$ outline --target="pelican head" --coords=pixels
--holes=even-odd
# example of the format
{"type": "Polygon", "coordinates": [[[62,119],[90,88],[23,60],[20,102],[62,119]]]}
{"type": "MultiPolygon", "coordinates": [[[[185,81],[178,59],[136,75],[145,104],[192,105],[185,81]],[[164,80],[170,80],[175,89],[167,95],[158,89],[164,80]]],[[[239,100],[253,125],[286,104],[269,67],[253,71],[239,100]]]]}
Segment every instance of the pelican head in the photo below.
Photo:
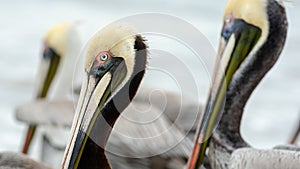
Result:
{"type": "MultiPolygon", "coordinates": [[[[42,58],[38,72],[36,91],[36,98],[56,98],[62,99],[71,91],[72,73],[75,64],[76,58],[75,58],[78,54],[80,49],[79,40],[79,36],[74,28],[74,24],[67,23],[63,23],[55,26],[48,31],[44,37],[43,41],[43,45],[42,58]]],[[[31,142],[31,141],[34,136],[36,128],[36,125],[31,124],[28,128],[22,152],[26,154],[28,152],[31,142]]]]}
{"type": "Polygon", "coordinates": [[[75,28],[75,24],[71,23],[61,23],[51,28],[46,34],[43,39],[42,59],[38,73],[37,91],[36,96],[38,98],[44,98],[50,94],[52,98],[53,97],[61,97],[71,89],[71,84],[65,82],[72,81],[67,77],[72,77],[73,66],[78,55],[80,49],[79,42],[79,38],[75,28]],[[65,87],[68,86],[68,88],[65,87]]]}
{"type": "Polygon", "coordinates": [[[133,98],[143,77],[147,60],[147,55],[146,46],[143,39],[138,33],[136,29],[129,25],[117,23],[106,27],[94,35],[88,45],[84,67],[85,74],[80,95],[79,101],[73,123],[70,142],[65,152],[65,156],[63,162],[63,168],[67,169],[92,168],[110,168],[104,154],[104,149],[111,130],[120,113],[126,108],[133,98]]]}
{"type": "Polygon", "coordinates": [[[274,0],[229,0],[225,12],[222,22],[223,22],[217,60],[215,65],[215,69],[209,97],[201,121],[197,135],[198,138],[192,155],[189,162],[189,169],[196,168],[202,163],[205,153],[206,146],[208,145],[208,139],[211,135],[214,129],[218,128],[214,134],[214,139],[224,143],[225,149],[231,152],[236,148],[246,146],[248,146],[240,136],[240,122],[244,107],[251,94],[260,81],[277,60],[283,48],[285,42],[287,31],[287,20],[285,10],[281,2],[274,0]]]}

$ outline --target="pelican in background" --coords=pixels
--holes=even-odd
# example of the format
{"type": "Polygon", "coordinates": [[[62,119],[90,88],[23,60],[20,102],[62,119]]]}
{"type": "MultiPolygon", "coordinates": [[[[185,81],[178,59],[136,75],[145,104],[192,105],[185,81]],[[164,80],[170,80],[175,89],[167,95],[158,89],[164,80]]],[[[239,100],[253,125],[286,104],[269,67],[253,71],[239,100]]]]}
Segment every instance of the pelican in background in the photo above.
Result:
{"type": "MultiPolygon", "coordinates": [[[[72,75],[76,62],[78,56],[81,48],[80,43],[79,36],[75,28],[74,24],[67,23],[63,23],[55,26],[48,31],[43,40],[43,45],[42,58],[38,72],[38,76],[36,85],[36,99],[41,99],[46,98],[49,100],[66,100],[71,93],[72,89],[72,75]]],[[[26,154],[28,152],[30,145],[35,133],[37,127],[36,124],[30,124],[28,128],[22,152],[26,154]]]]}
{"type": "Polygon", "coordinates": [[[240,125],[244,107],[253,91],[268,71],[270,70],[277,60],[284,46],[288,27],[285,9],[282,4],[282,1],[270,0],[229,0],[225,12],[223,19],[223,23],[217,61],[215,66],[215,70],[213,82],[210,93],[204,113],[201,119],[196,137],[195,146],[189,161],[188,169],[198,169],[203,162],[207,146],[209,146],[209,160],[212,168],[228,168],[232,152],[238,148],[250,146],[242,139],[240,132],[240,125]],[[219,123],[218,128],[215,127],[219,123]],[[212,136],[209,142],[211,134],[212,136]],[[212,133],[215,128],[216,130],[212,133]]]}
{"type": "Polygon", "coordinates": [[[7,152],[1,152],[0,155],[0,169],[53,169],[51,168],[30,158],[26,155],[21,153],[7,152]]]}

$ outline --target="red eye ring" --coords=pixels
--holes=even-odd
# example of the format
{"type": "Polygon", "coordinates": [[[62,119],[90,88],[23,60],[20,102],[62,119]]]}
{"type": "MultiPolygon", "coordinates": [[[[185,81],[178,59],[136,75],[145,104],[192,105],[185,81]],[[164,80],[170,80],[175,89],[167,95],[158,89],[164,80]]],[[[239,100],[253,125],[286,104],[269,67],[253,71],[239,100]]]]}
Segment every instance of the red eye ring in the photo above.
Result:
{"type": "Polygon", "coordinates": [[[232,14],[233,13],[230,13],[226,15],[225,18],[225,23],[228,24],[232,22],[234,18],[232,14]]]}
{"type": "Polygon", "coordinates": [[[99,64],[99,65],[104,64],[107,60],[111,58],[110,51],[103,51],[101,52],[97,55],[96,59],[99,64]]]}

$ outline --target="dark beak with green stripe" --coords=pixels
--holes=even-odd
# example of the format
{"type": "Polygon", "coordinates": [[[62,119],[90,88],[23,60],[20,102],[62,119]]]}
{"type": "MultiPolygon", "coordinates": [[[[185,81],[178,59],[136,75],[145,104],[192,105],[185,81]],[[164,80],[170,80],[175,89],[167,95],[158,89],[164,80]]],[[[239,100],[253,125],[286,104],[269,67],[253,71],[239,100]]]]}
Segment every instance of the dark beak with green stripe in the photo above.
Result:
{"type": "Polygon", "coordinates": [[[251,53],[255,47],[261,36],[262,30],[258,27],[253,25],[246,22],[242,19],[235,18],[230,14],[226,16],[221,34],[221,39],[219,47],[218,56],[215,67],[215,73],[214,71],[213,81],[207,103],[202,120],[200,123],[200,131],[196,134],[197,142],[192,155],[190,159],[189,163],[193,163],[198,169],[203,162],[203,161],[208,143],[208,140],[217,126],[221,118],[226,99],[226,94],[228,86],[232,83],[233,76],[236,74],[244,62],[251,57],[251,53]]]}
{"type": "Polygon", "coordinates": [[[104,168],[109,165],[104,154],[104,150],[106,143],[115,121],[123,109],[123,108],[118,109],[118,108],[110,99],[116,90],[118,90],[127,74],[127,70],[124,59],[120,57],[114,56],[108,51],[102,52],[96,58],[89,72],[86,72],[86,78],[83,83],[81,92],[81,96],[77,108],[80,108],[78,117],[74,119],[79,127],[76,132],[77,136],[73,136],[74,147],[72,151],[68,168],[71,169],[82,169],[88,166],[99,168],[104,168]],[[103,153],[102,157],[98,155],[103,153]]]}
{"type": "MultiPolygon", "coordinates": [[[[226,19],[221,34],[221,41],[218,57],[219,55],[219,61],[218,65],[220,69],[216,69],[214,76],[214,81],[218,83],[213,83],[213,90],[217,91],[215,96],[211,96],[216,100],[211,100],[207,103],[213,103],[209,106],[211,107],[210,111],[213,115],[216,113],[215,117],[220,117],[222,113],[222,107],[221,105],[225,104],[224,101],[226,96],[226,92],[227,88],[230,84],[234,75],[248,56],[254,48],[258,41],[261,36],[261,29],[255,26],[248,23],[241,19],[234,19],[231,17],[230,19],[226,19]]],[[[216,126],[212,127],[215,128],[216,126]]]]}
{"type": "MultiPolygon", "coordinates": [[[[42,59],[38,73],[38,78],[36,98],[38,99],[45,98],[47,95],[49,91],[50,86],[55,76],[58,69],[61,58],[55,51],[46,44],[45,45],[43,51],[42,59]]],[[[32,124],[28,127],[25,140],[22,150],[22,153],[26,154],[28,151],[32,140],[34,136],[35,132],[37,126],[32,124]]]]}
{"type": "Polygon", "coordinates": [[[58,69],[61,58],[54,50],[46,45],[45,44],[43,52],[43,56],[40,70],[39,71],[39,77],[41,78],[42,82],[37,84],[41,85],[42,86],[38,86],[37,98],[45,98],[49,90],[49,88],[55,76],[58,69]]]}

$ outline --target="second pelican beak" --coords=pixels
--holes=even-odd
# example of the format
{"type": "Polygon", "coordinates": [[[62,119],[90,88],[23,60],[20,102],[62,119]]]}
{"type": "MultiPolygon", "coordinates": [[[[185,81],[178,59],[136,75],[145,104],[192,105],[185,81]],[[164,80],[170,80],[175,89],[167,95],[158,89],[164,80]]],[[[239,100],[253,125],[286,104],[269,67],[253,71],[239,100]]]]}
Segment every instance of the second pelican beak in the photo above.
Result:
{"type": "Polygon", "coordinates": [[[39,82],[37,84],[37,92],[36,97],[39,98],[45,98],[49,90],[51,83],[53,80],[56,74],[61,58],[54,50],[46,45],[45,44],[43,52],[43,56],[38,73],[38,78],[39,82]]]}
{"type": "Polygon", "coordinates": [[[207,125],[207,131],[205,135],[206,139],[210,136],[213,130],[216,126],[222,114],[222,108],[225,103],[226,91],[232,80],[232,78],[243,62],[246,58],[251,52],[261,36],[261,30],[257,27],[253,25],[247,23],[241,19],[234,19],[231,21],[225,22],[223,27],[221,40],[219,48],[218,57],[214,74],[213,79],[213,83],[211,87],[210,95],[209,99],[205,112],[208,112],[207,123],[203,123],[207,125]]]}
{"type": "Polygon", "coordinates": [[[207,141],[218,124],[222,116],[223,110],[226,100],[226,94],[227,88],[232,81],[232,79],[235,74],[247,57],[251,57],[251,53],[254,49],[261,36],[262,32],[260,28],[254,25],[248,23],[241,19],[235,19],[231,14],[226,17],[222,31],[217,60],[215,66],[212,84],[210,90],[208,100],[201,119],[200,126],[200,132],[197,133],[197,143],[203,145],[200,147],[198,146],[194,152],[197,157],[193,156],[190,162],[192,163],[196,162],[195,166],[198,167],[203,161],[206,147],[208,143],[207,141]],[[201,159],[197,161],[196,159],[201,159]]]}

